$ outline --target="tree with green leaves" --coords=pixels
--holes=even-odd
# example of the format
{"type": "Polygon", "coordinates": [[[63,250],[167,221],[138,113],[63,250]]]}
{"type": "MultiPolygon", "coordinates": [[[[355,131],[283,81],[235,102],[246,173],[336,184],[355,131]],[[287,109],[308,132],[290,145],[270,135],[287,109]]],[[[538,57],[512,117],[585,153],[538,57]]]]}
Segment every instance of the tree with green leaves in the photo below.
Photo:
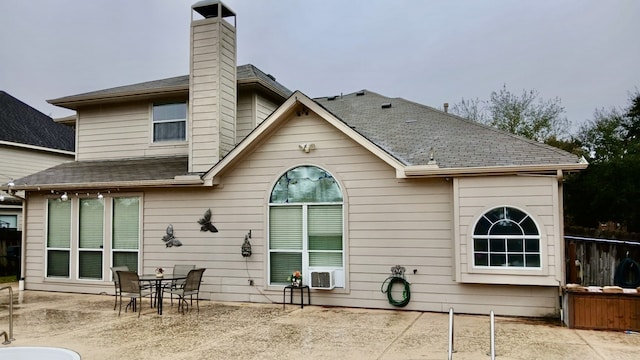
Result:
{"type": "Polygon", "coordinates": [[[568,222],[574,225],[593,228],[598,226],[599,222],[613,221],[624,225],[630,232],[640,232],[640,187],[638,183],[640,176],[640,137],[638,133],[640,126],[640,93],[636,92],[630,96],[630,104],[626,109],[596,110],[593,119],[581,127],[577,137],[588,157],[590,164],[586,170],[570,176],[565,184],[565,203],[568,222]]]}
{"type": "Polygon", "coordinates": [[[505,84],[500,90],[491,92],[489,100],[474,99],[470,100],[462,98],[461,102],[455,104],[451,107],[451,112],[465,118],[483,123],[514,134],[519,135],[540,142],[544,142],[551,138],[560,139],[568,135],[569,122],[564,115],[565,110],[558,97],[546,100],[541,98],[536,90],[523,90],[520,96],[509,91],[505,84]]]}

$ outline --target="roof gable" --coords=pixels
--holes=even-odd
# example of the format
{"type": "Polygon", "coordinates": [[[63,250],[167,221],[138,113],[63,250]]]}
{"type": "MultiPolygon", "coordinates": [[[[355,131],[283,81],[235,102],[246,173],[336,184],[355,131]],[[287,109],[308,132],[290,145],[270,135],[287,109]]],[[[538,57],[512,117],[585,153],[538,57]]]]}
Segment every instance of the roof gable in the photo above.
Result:
{"type": "Polygon", "coordinates": [[[43,148],[59,150],[70,152],[75,151],[75,131],[68,126],[56,123],[49,117],[5,92],[0,90],[0,124],[3,130],[0,134],[0,141],[21,144],[43,148]]]}
{"type": "Polygon", "coordinates": [[[209,183],[216,183],[216,177],[242,159],[245,154],[257,146],[266,137],[270,136],[277,127],[283,121],[289,116],[297,113],[301,115],[307,111],[311,111],[315,113],[356,142],[366,148],[392,167],[399,171],[403,165],[396,159],[388,153],[378,147],[337,117],[301,92],[296,90],[287,100],[264,121],[260,124],[239,144],[224,158],[202,177],[209,183]]]}

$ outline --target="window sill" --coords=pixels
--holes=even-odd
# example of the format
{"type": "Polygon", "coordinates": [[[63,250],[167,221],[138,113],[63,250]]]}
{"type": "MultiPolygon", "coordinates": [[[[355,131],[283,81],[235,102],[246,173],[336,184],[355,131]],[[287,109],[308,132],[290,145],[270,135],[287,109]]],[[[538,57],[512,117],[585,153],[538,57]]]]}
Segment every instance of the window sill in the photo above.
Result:
{"type": "MultiPolygon", "coordinates": [[[[318,289],[310,288],[311,293],[312,292],[323,293],[344,294],[348,294],[349,292],[347,289],[343,288],[337,288],[337,287],[330,290],[318,289]]],[[[265,290],[270,291],[277,291],[282,292],[285,286],[288,286],[284,284],[282,285],[268,285],[265,289],[265,290]]]]}
{"type": "Polygon", "coordinates": [[[475,268],[473,272],[461,273],[458,282],[463,283],[494,284],[517,285],[555,286],[558,286],[558,281],[554,276],[542,273],[542,270],[532,271],[518,271],[492,270],[494,269],[479,271],[475,268]]]}
{"type": "Polygon", "coordinates": [[[166,141],[152,142],[151,141],[150,146],[155,147],[171,147],[182,146],[186,146],[188,145],[188,141],[184,140],[179,140],[181,141],[166,141]]]}

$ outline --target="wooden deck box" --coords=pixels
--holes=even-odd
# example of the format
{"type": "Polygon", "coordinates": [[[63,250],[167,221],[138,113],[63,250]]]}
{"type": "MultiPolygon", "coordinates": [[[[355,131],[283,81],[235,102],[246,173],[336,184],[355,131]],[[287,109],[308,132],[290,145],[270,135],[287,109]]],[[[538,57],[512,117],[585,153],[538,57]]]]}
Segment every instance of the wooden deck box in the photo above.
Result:
{"type": "Polygon", "coordinates": [[[622,331],[627,330],[640,331],[640,294],[622,293],[613,293],[581,292],[567,291],[568,299],[568,324],[570,328],[583,329],[608,330],[622,331]]]}

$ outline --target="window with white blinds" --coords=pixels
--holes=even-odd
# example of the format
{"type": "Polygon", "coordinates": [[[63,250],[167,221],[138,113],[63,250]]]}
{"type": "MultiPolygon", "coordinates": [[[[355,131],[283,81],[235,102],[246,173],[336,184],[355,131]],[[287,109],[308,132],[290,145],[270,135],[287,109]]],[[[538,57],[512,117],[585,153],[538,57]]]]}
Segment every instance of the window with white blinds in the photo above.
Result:
{"type": "Polygon", "coordinates": [[[46,273],[48,277],[57,277],[68,278],[70,274],[71,227],[71,202],[63,201],[60,199],[49,199],[47,210],[47,246],[46,273]]]}
{"type": "Polygon", "coordinates": [[[79,199],[79,239],[78,270],[80,279],[102,279],[102,275],[104,230],[104,203],[102,199],[79,199]]]}
{"type": "Polygon", "coordinates": [[[271,194],[269,212],[269,284],[287,284],[287,278],[295,271],[301,271],[303,275],[303,283],[307,285],[310,272],[313,268],[327,268],[344,270],[344,238],[342,193],[335,179],[325,170],[312,166],[300,166],[286,172],[276,183],[271,194]]]}
{"type": "Polygon", "coordinates": [[[59,199],[48,199],[47,203],[46,278],[64,278],[84,280],[105,280],[104,270],[112,266],[125,265],[134,270],[138,268],[140,236],[140,197],[106,197],[102,199],[92,198],[71,198],[66,201],[59,199]],[[111,224],[111,228],[105,228],[105,224],[111,224]]]}
{"type": "Polygon", "coordinates": [[[154,104],[152,112],[153,132],[153,142],[172,141],[182,141],[186,140],[186,130],[187,104],[184,102],[178,103],[154,104]]]}
{"type": "Polygon", "coordinates": [[[140,229],[140,198],[136,197],[122,197],[113,199],[113,227],[112,252],[113,262],[112,266],[128,266],[129,269],[138,269],[138,256],[140,229]]]}

